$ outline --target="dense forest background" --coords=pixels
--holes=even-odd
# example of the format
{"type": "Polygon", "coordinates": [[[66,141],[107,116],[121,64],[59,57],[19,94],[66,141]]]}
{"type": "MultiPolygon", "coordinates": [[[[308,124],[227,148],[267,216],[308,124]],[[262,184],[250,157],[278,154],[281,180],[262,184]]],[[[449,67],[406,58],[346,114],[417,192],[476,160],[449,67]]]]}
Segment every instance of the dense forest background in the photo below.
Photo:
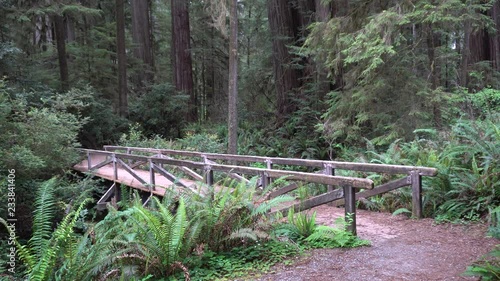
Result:
{"type": "MultiPolygon", "coordinates": [[[[500,216],[500,30],[500,1],[474,0],[376,0],[210,0],[204,1],[112,0],[0,0],[0,170],[15,169],[18,219],[28,222],[33,218],[35,191],[52,187],[58,206],[53,209],[60,221],[67,210],[105,191],[90,179],[78,180],[66,170],[79,159],[75,147],[99,148],[107,144],[172,148],[211,152],[427,166],[438,168],[439,176],[424,180],[424,215],[441,222],[473,221],[500,216]],[[46,181],[58,174],[57,180],[46,181]]],[[[377,211],[411,210],[411,196],[404,190],[362,201],[360,206],[377,211]]],[[[17,230],[20,236],[26,238],[32,235],[31,223],[27,223],[17,230]]],[[[7,191],[2,189],[0,202],[7,202],[7,191]]],[[[497,220],[492,220],[493,230],[500,232],[497,220]]],[[[388,181],[387,177],[372,178],[378,183],[388,181]]],[[[7,184],[8,178],[2,177],[0,184],[7,184]]]]}
{"type": "Polygon", "coordinates": [[[83,92],[73,95],[83,106],[76,110],[80,118],[88,118],[77,138],[84,147],[96,147],[117,142],[133,123],[147,136],[159,135],[166,139],[180,138],[206,125],[225,126],[236,119],[239,130],[240,152],[250,153],[245,137],[257,130],[264,130],[263,138],[249,141],[253,145],[261,144],[275,150],[272,154],[294,157],[322,158],[335,157],[334,145],[359,146],[369,140],[376,145],[387,145],[397,139],[412,140],[414,129],[431,128],[445,131],[452,121],[464,113],[476,117],[498,104],[474,106],[474,101],[497,102],[498,75],[500,55],[499,19],[500,3],[493,1],[324,1],[318,0],[274,1],[208,1],[1,1],[0,62],[3,82],[10,91],[28,92],[27,103],[40,104],[59,93],[64,97],[69,90],[83,92]],[[229,15],[236,18],[229,27],[229,15]]]}

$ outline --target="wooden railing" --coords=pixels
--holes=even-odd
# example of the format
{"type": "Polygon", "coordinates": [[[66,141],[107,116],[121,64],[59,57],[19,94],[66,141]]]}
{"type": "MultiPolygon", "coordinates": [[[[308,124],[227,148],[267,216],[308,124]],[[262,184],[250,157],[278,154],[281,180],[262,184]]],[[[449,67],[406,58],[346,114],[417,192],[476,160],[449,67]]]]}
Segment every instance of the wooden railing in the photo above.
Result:
{"type": "MultiPolygon", "coordinates": [[[[256,175],[260,177],[260,181],[264,188],[274,179],[284,177],[290,181],[294,180],[328,185],[327,192],[280,210],[285,211],[291,208],[300,211],[333,201],[343,201],[346,213],[352,220],[349,229],[356,234],[355,199],[376,195],[405,186],[412,186],[413,215],[419,219],[422,215],[422,208],[421,187],[422,176],[436,176],[437,170],[433,168],[411,166],[358,163],[301,159],[222,154],[160,149],[114,146],[104,146],[105,151],[84,149],[80,150],[87,155],[89,172],[95,170],[106,165],[113,165],[114,173],[114,179],[118,181],[118,169],[122,168],[133,176],[145,186],[154,189],[156,174],[160,174],[179,185],[183,185],[174,175],[166,170],[164,166],[172,166],[180,169],[187,175],[198,181],[203,181],[209,185],[214,184],[214,171],[225,173],[238,180],[247,181],[242,175],[256,175]],[[403,174],[405,177],[374,187],[372,180],[364,178],[336,176],[336,170],[346,170],[370,173],[403,174]],[[149,169],[149,183],[134,173],[134,168],[142,164],[146,165],[149,169]],[[295,166],[304,167],[314,171],[303,172],[284,170],[282,166],[295,166]],[[98,163],[92,163],[92,155],[98,155],[105,156],[105,160],[98,163]],[[242,164],[261,163],[267,168],[258,168],[240,165],[242,164]],[[355,193],[356,189],[361,191],[355,193]]],[[[269,198],[275,197],[298,188],[296,182],[269,193],[269,198]]]]}

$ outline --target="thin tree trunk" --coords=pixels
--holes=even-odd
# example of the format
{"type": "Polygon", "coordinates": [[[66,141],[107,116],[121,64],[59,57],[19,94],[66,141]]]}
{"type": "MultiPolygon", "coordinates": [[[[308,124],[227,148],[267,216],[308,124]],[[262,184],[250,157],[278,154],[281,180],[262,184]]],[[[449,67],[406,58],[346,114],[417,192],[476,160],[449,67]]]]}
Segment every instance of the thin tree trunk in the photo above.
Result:
{"type": "Polygon", "coordinates": [[[468,69],[470,53],[470,48],[469,50],[470,43],[471,25],[469,20],[466,20],[464,24],[464,40],[462,48],[462,57],[460,73],[460,84],[463,88],[467,86],[467,81],[468,69]]]}
{"type": "Polygon", "coordinates": [[[59,68],[60,72],[61,90],[65,93],[69,88],[69,79],[67,59],[66,51],[65,34],[65,27],[64,20],[63,16],[59,15],[54,15],[54,22],[56,41],[58,57],[59,68]]]}
{"type": "Polygon", "coordinates": [[[181,91],[190,96],[188,108],[187,119],[190,122],[194,122],[198,120],[197,111],[197,98],[194,91],[193,78],[192,61],[190,49],[190,30],[189,19],[188,2],[184,0],[171,0],[172,26],[172,60],[174,83],[177,90],[181,91]]]}
{"type": "Polygon", "coordinates": [[[125,27],[124,4],[124,0],[116,0],[116,17],[117,37],[116,41],[117,45],[118,74],[118,112],[120,116],[126,117],[128,114],[127,79],[126,59],[125,38],[125,27]]]}
{"type": "Polygon", "coordinates": [[[500,14],[500,2],[496,0],[490,11],[490,15],[493,21],[495,28],[494,32],[490,36],[490,56],[492,63],[493,70],[500,71],[500,14]]]}
{"type": "Polygon", "coordinates": [[[237,132],[238,128],[237,107],[237,97],[238,93],[237,78],[238,70],[237,72],[238,62],[238,29],[237,6],[237,0],[231,0],[230,15],[229,61],[229,65],[228,106],[228,154],[237,154],[237,132]]]}
{"type": "MultiPolygon", "coordinates": [[[[431,89],[436,90],[440,85],[440,73],[441,63],[436,56],[436,50],[441,44],[440,40],[439,35],[435,33],[431,24],[428,25],[427,42],[427,48],[429,64],[431,84],[431,89]]],[[[438,128],[442,127],[442,123],[441,108],[439,102],[434,101],[432,106],[433,106],[434,123],[438,128]]]]}

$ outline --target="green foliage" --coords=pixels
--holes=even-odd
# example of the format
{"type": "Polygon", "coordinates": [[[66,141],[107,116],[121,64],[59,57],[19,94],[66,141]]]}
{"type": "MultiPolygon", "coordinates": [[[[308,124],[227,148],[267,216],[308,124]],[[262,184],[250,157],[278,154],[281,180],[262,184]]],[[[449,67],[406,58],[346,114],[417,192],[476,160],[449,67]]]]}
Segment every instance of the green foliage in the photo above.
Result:
{"type": "Polygon", "coordinates": [[[39,106],[29,105],[32,101],[28,99],[33,93],[18,92],[14,89],[7,88],[4,84],[0,82],[0,100],[1,106],[0,127],[4,133],[0,138],[0,165],[17,171],[17,177],[22,179],[41,178],[47,178],[51,175],[61,172],[77,159],[77,154],[73,148],[79,145],[76,140],[78,132],[86,120],[70,112],[69,104],[75,105],[79,103],[70,97],[56,95],[39,106]]]}
{"type": "Polygon", "coordinates": [[[110,144],[115,143],[119,139],[120,133],[124,132],[128,124],[128,120],[115,114],[112,109],[112,104],[103,95],[94,88],[89,85],[80,85],[73,88],[64,95],[66,97],[71,97],[75,102],[68,104],[71,109],[71,112],[86,119],[85,123],[81,129],[78,137],[83,147],[96,148],[104,144],[110,144]]]}
{"type": "Polygon", "coordinates": [[[199,242],[205,244],[208,249],[215,251],[223,251],[246,242],[269,238],[266,232],[270,227],[270,223],[265,215],[270,209],[285,201],[291,201],[293,198],[285,196],[278,197],[258,205],[253,204],[256,193],[256,178],[248,183],[243,183],[233,184],[228,187],[223,188],[215,192],[212,187],[208,187],[210,196],[199,198],[196,204],[195,215],[198,221],[202,223],[201,230],[204,235],[199,242]]]}
{"type": "MultiPolygon", "coordinates": [[[[438,133],[434,130],[415,130],[417,137],[414,141],[406,143],[399,140],[392,142],[383,153],[378,152],[372,143],[368,141],[368,151],[356,161],[370,159],[371,163],[390,164],[417,165],[437,168],[439,174],[435,177],[423,177],[423,192],[424,215],[434,217],[439,222],[457,222],[478,220],[488,213],[489,206],[495,206],[499,204],[499,166],[500,152],[497,144],[500,140],[498,125],[499,120],[498,114],[486,115],[484,120],[472,120],[465,118],[459,119],[448,134],[438,133]]],[[[411,192],[407,187],[379,196],[374,196],[362,202],[368,208],[393,212],[397,210],[411,209],[411,192]]],[[[384,175],[369,176],[377,184],[384,183],[394,178],[384,175]]]]}
{"type": "Polygon", "coordinates": [[[498,108],[500,107],[500,91],[495,89],[489,88],[485,88],[480,91],[474,94],[470,95],[471,102],[479,116],[484,116],[489,114],[493,114],[494,112],[498,112],[498,108]]]}
{"type": "Polygon", "coordinates": [[[173,271],[175,262],[181,260],[183,254],[188,253],[192,246],[193,241],[185,239],[189,237],[192,239],[196,238],[197,232],[190,235],[185,235],[189,225],[189,222],[186,216],[186,211],[183,199],[179,198],[179,204],[175,215],[172,215],[169,210],[154,197],[153,198],[159,210],[154,212],[144,208],[141,204],[137,204],[131,209],[125,211],[124,215],[135,224],[136,238],[143,254],[148,256],[143,257],[148,261],[145,265],[146,273],[152,272],[156,274],[167,275],[173,271]]]}
{"type": "Polygon", "coordinates": [[[411,215],[412,213],[411,211],[405,208],[401,208],[399,209],[398,209],[391,214],[394,216],[398,216],[396,215],[402,214],[411,215]]]}
{"type": "Polygon", "coordinates": [[[317,227],[316,222],[316,211],[310,216],[305,213],[301,213],[295,214],[293,210],[294,209],[290,209],[287,216],[288,222],[286,229],[286,236],[293,240],[304,239],[308,237],[315,231],[317,227]]]}
{"type": "Polygon", "coordinates": [[[480,277],[481,280],[487,280],[491,281],[496,280],[500,280],[500,247],[497,247],[490,252],[487,257],[485,257],[481,260],[468,267],[467,268],[463,275],[466,276],[473,276],[480,277]]]}
{"type": "Polygon", "coordinates": [[[255,128],[258,126],[251,126],[240,131],[239,134],[239,153],[244,154],[275,157],[291,157],[307,159],[328,159],[331,155],[330,151],[325,144],[323,137],[311,124],[315,124],[320,117],[321,113],[319,110],[321,106],[315,98],[312,96],[306,99],[296,101],[297,105],[299,109],[291,114],[287,120],[277,128],[275,128],[276,124],[270,124],[268,128],[261,129],[255,128]]]}
{"type": "MultiPolygon", "coordinates": [[[[75,226],[85,205],[88,201],[86,200],[81,203],[77,209],[72,211],[67,214],[54,231],[52,229],[52,221],[54,217],[55,202],[54,197],[55,179],[51,179],[43,184],[38,190],[35,205],[33,229],[33,235],[26,245],[22,245],[16,240],[17,254],[26,267],[26,272],[23,274],[30,280],[53,280],[53,274],[58,265],[67,258],[71,256],[71,245],[75,240],[73,229],[75,226]]],[[[5,220],[0,221],[6,226],[5,220]]]]}
{"type": "Polygon", "coordinates": [[[342,218],[338,218],[335,222],[336,226],[334,227],[320,225],[316,225],[315,217],[316,213],[314,213],[310,216],[304,213],[294,214],[293,210],[290,210],[288,214],[288,222],[276,226],[274,230],[274,235],[281,239],[285,238],[297,242],[301,247],[308,248],[326,248],[349,247],[354,247],[370,245],[369,241],[360,239],[358,238],[350,232],[346,230],[347,222],[342,218]]]}
{"type": "Polygon", "coordinates": [[[188,131],[185,137],[178,140],[178,145],[179,143],[181,149],[185,150],[194,151],[198,151],[212,153],[222,153],[226,152],[226,145],[221,141],[217,135],[209,132],[203,132],[192,134],[188,131]]]}
{"type": "Polygon", "coordinates": [[[244,246],[234,247],[230,251],[217,253],[212,251],[204,251],[202,255],[196,260],[192,260],[194,268],[190,271],[192,280],[208,280],[231,279],[240,278],[254,272],[267,272],[272,265],[282,262],[288,258],[301,253],[302,249],[297,245],[293,243],[276,241],[277,240],[271,240],[267,241],[260,241],[248,244],[244,246]]]}
{"type": "Polygon", "coordinates": [[[165,148],[163,149],[173,148],[174,144],[170,141],[168,141],[157,135],[149,138],[144,136],[144,135],[140,128],[140,124],[131,124],[127,133],[122,134],[119,140],[118,144],[122,146],[138,147],[157,148],[165,148]]]}
{"type": "Polygon", "coordinates": [[[500,206],[495,207],[497,208],[490,208],[489,211],[489,222],[488,235],[490,235],[495,238],[500,239],[500,206]]]}
{"type": "Polygon", "coordinates": [[[141,124],[143,131],[146,136],[150,136],[159,135],[166,139],[172,139],[181,137],[182,130],[185,125],[185,116],[187,112],[187,107],[189,96],[181,93],[178,93],[172,85],[166,83],[152,86],[151,91],[130,101],[130,121],[141,124]]]}
{"type": "MultiPolygon", "coordinates": [[[[463,30],[465,21],[475,30],[480,29],[490,30],[493,25],[492,19],[483,12],[491,8],[491,2],[473,1],[465,2],[454,0],[442,2],[417,1],[413,3],[385,2],[380,6],[367,3],[354,6],[343,12],[345,16],[332,17],[329,21],[313,23],[301,51],[304,57],[312,57],[316,63],[329,70],[330,79],[334,87],[326,99],[327,109],[322,114],[321,121],[317,122],[317,128],[330,144],[339,143],[360,145],[360,139],[364,137],[379,145],[387,145],[399,138],[411,139],[413,129],[437,125],[442,127],[443,123],[457,117],[457,105],[453,103],[453,93],[457,88],[458,72],[467,70],[461,65],[462,53],[449,43],[461,42],[456,33],[457,29],[463,30]]],[[[480,70],[480,74],[497,73],[495,71],[480,70]]],[[[497,79],[493,78],[488,80],[495,84],[497,79]]],[[[482,90],[487,84],[477,88],[482,90]]]]}

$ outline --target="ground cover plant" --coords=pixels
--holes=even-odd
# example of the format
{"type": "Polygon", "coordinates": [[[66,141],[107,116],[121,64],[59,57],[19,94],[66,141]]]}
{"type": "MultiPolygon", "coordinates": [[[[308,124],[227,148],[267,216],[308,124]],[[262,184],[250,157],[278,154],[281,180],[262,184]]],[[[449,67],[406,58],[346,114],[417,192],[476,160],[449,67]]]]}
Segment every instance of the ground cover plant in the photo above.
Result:
{"type": "Polygon", "coordinates": [[[85,215],[86,199],[61,219],[54,231],[52,225],[57,204],[55,193],[57,185],[55,178],[46,182],[39,188],[34,212],[33,235],[27,243],[17,240],[18,254],[24,266],[18,277],[33,280],[172,280],[180,279],[203,280],[234,278],[253,272],[265,272],[273,265],[303,253],[304,249],[322,247],[353,247],[367,244],[346,232],[342,227],[335,229],[316,225],[314,216],[290,212],[286,218],[268,215],[269,210],[281,203],[296,199],[291,196],[280,196],[268,201],[254,204],[257,189],[255,178],[250,184],[234,183],[225,189],[214,192],[212,187],[211,196],[202,196],[196,193],[171,194],[162,200],[155,197],[145,207],[139,196],[133,193],[129,196],[133,202],[122,204],[121,210],[109,206],[108,214],[97,223],[85,222],[87,230],[82,233],[78,232],[77,224],[85,215]]]}

